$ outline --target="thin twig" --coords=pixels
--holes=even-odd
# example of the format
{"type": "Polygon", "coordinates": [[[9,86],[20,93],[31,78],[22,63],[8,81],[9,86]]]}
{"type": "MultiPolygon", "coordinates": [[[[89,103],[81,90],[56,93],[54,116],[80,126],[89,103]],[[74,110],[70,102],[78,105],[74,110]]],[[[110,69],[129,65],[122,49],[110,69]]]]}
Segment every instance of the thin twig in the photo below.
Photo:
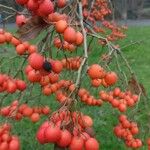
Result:
{"type": "Polygon", "coordinates": [[[83,17],[82,6],[82,2],[78,2],[79,7],[79,11],[80,19],[79,17],[80,21],[81,27],[84,39],[84,57],[80,67],[78,71],[78,73],[76,83],[76,87],[80,87],[79,86],[81,82],[81,78],[82,72],[84,68],[88,58],[87,43],[87,33],[86,33],[83,21],[83,17]]]}

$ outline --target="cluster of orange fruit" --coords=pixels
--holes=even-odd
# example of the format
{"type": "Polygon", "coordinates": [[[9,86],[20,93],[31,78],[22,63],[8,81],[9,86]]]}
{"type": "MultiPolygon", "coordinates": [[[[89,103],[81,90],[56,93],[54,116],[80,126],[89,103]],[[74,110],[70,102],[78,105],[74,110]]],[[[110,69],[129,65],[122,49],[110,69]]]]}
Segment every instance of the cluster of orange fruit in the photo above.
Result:
{"type": "Polygon", "coordinates": [[[20,141],[18,137],[14,135],[11,134],[11,125],[7,123],[0,125],[0,150],[19,150],[21,149],[20,145],[20,141]]]}
{"type": "Polygon", "coordinates": [[[139,148],[143,146],[141,145],[143,145],[141,140],[139,139],[134,138],[134,136],[138,134],[139,133],[139,129],[136,123],[134,122],[129,121],[126,115],[120,115],[119,118],[120,123],[114,128],[114,132],[117,137],[120,138],[124,139],[127,146],[133,148],[139,148]]]}
{"type": "Polygon", "coordinates": [[[93,106],[100,106],[104,103],[103,102],[101,99],[97,99],[89,93],[90,92],[83,88],[80,88],[78,94],[79,98],[80,96],[81,101],[88,105],[93,106]]]}
{"type": "Polygon", "coordinates": [[[92,119],[88,116],[82,115],[84,114],[79,114],[76,112],[63,111],[52,115],[50,121],[45,121],[40,127],[37,133],[37,136],[36,136],[38,140],[41,144],[52,143],[56,144],[61,147],[63,148],[67,147],[71,150],[82,149],[84,148],[86,150],[99,150],[99,144],[97,140],[89,135],[85,130],[85,128],[92,127],[93,123],[92,119]],[[69,125],[70,119],[73,120],[73,124],[71,125],[70,123],[70,130],[65,128],[65,126],[69,125]],[[77,126],[76,123],[79,122],[79,123],[77,126]],[[72,129],[73,126],[73,131],[72,129]]]}
{"type": "MultiPolygon", "coordinates": [[[[106,18],[106,16],[110,15],[112,13],[111,10],[109,9],[108,2],[107,0],[95,0],[95,2],[93,3],[93,5],[92,5],[92,2],[88,0],[82,0],[82,4],[83,4],[83,15],[85,18],[87,22],[90,22],[92,24],[92,27],[94,29],[94,31],[102,34],[107,37],[106,37],[108,41],[115,41],[119,39],[121,39],[125,37],[125,34],[123,33],[124,29],[126,29],[126,27],[119,27],[119,26],[117,26],[115,23],[106,20],[105,18],[106,18]],[[98,21],[100,21],[102,23],[102,27],[99,25],[99,23],[97,24],[98,21]],[[109,34],[106,31],[107,29],[111,31],[111,33],[109,34]],[[89,8],[89,6],[91,7],[91,5],[94,6],[92,8],[89,8]],[[91,3],[91,5],[88,4],[91,3]]],[[[106,45],[107,43],[100,39],[99,42],[101,45],[106,45]]],[[[88,32],[91,32],[91,29],[90,28],[87,28],[87,30],[88,32]]]]}
{"type": "Polygon", "coordinates": [[[14,46],[15,46],[16,49],[16,53],[19,55],[29,54],[33,53],[37,51],[37,46],[29,44],[28,42],[23,42],[14,36],[10,33],[5,31],[2,29],[0,29],[0,44],[9,43],[10,43],[14,46]]]}
{"type": "Polygon", "coordinates": [[[109,102],[113,107],[118,109],[121,112],[125,112],[127,109],[127,107],[133,107],[136,103],[137,102],[139,97],[137,95],[133,95],[130,91],[123,92],[119,89],[121,88],[115,88],[114,90],[110,92],[100,91],[99,96],[100,94],[100,98],[104,101],[109,102]]]}
{"type": "Polygon", "coordinates": [[[18,79],[14,79],[11,77],[5,74],[0,74],[0,93],[3,92],[11,93],[11,94],[16,92],[17,90],[22,91],[24,91],[26,88],[26,83],[22,80],[18,79]]]}
{"type": "Polygon", "coordinates": [[[75,70],[75,71],[79,69],[80,66],[82,61],[82,57],[77,56],[75,57],[71,57],[66,59],[62,59],[61,61],[63,65],[63,69],[64,68],[68,70],[75,70]]]}
{"type": "Polygon", "coordinates": [[[77,33],[74,28],[68,25],[67,21],[65,20],[60,20],[56,22],[54,26],[55,26],[55,28],[56,32],[63,35],[63,39],[65,40],[62,40],[59,38],[58,37],[54,39],[54,46],[56,46],[58,48],[63,48],[65,50],[71,51],[71,52],[75,50],[76,48],[76,46],[80,46],[83,42],[83,37],[82,33],[78,31],[77,33]]]}
{"type": "Polygon", "coordinates": [[[105,86],[103,87],[108,87],[113,85],[117,82],[118,78],[117,74],[114,72],[107,72],[98,64],[92,64],[89,68],[87,74],[88,72],[89,78],[90,76],[92,86],[97,88],[98,87],[101,85],[105,86]]]}
{"type": "Polygon", "coordinates": [[[40,119],[40,115],[49,115],[51,110],[50,109],[48,106],[44,106],[44,107],[37,106],[31,107],[26,104],[23,104],[19,105],[19,101],[17,100],[13,101],[9,106],[2,107],[0,110],[0,115],[4,117],[6,117],[19,121],[24,117],[28,117],[33,123],[38,122],[40,119]]]}

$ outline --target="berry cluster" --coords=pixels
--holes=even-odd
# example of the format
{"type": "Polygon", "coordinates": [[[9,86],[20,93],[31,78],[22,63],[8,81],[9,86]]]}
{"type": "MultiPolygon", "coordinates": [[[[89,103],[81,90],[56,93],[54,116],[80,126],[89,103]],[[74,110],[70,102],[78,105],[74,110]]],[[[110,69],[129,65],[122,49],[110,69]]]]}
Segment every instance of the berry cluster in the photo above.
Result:
{"type": "Polygon", "coordinates": [[[100,98],[104,101],[109,102],[113,107],[118,109],[121,112],[125,112],[127,109],[127,107],[131,107],[135,105],[135,104],[138,100],[138,96],[137,95],[133,95],[130,91],[123,92],[119,89],[121,88],[115,88],[113,91],[109,92],[108,93],[104,91],[100,91],[99,96],[100,94],[100,98]]]}
{"type": "Polygon", "coordinates": [[[92,81],[91,82],[92,86],[95,87],[100,87],[98,86],[103,85],[105,87],[111,86],[115,84],[117,82],[118,78],[115,72],[106,72],[101,66],[97,64],[94,64],[90,66],[87,73],[88,73],[88,74],[92,81]]]}
{"type": "Polygon", "coordinates": [[[2,29],[0,29],[0,44],[9,43],[11,43],[14,47],[15,45],[16,51],[16,52],[18,55],[22,55],[28,53],[26,54],[31,54],[37,51],[37,47],[34,45],[32,45],[27,42],[23,42],[11,34],[12,33],[6,32],[2,29]]]}
{"type": "Polygon", "coordinates": [[[139,133],[139,129],[136,123],[134,122],[129,121],[127,117],[128,116],[122,115],[120,115],[119,118],[120,123],[114,128],[114,132],[117,137],[120,138],[124,139],[127,146],[133,148],[140,148],[142,145],[142,141],[139,139],[134,138],[134,136],[138,134],[139,133]]]}
{"type": "Polygon", "coordinates": [[[11,134],[11,126],[8,124],[2,124],[4,125],[0,125],[0,150],[20,150],[20,141],[18,137],[11,134]]]}
{"type": "Polygon", "coordinates": [[[81,64],[82,60],[82,58],[80,57],[73,57],[69,58],[61,60],[62,64],[63,64],[63,68],[70,70],[78,70],[81,64]]]}
{"type": "Polygon", "coordinates": [[[20,5],[24,5],[24,7],[26,7],[33,15],[37,15],[41,17],[45,17],[49,15],[49,14],[54,12],[54,5],[52,1],[50,0],[41,0],[43,1],[39,0],[34,1],[36,0],[16,0],[16,2],[20,5]]]}
{"type": "Polygon", "coordinates": [[[82,33],[78,31],[77,33],[74,28],[69,26],[66,20],[58,20],[60,21],[56,22],[55,26],[54,24],[57,33],[62,34],[63,36],[64,41],[63,41],[57,37],[57,38],[54,39],[54,46],[56,46],[58,48],[63,48],[64,50],[71,51],[71,52],[75,50],[76,48],[76,46],[80,46],[83,42],[83,37],[82,33]]]}
{"type": "MultiPolygon", "coordinates": [[[[95,2],[93,3],[93,5],[92,5],[92,2],[88,2],[88,0],[83,0],[82,3],[83,4],[83,15],[86,20],[88,21],[91,22],[92,26],[93,26],[93,28],[95,30],[95,32],[99,32],[107,36],[106,37],[108,41],[115,41],[119,39],[121,39],[125,37],[125,34],[123,33],[123,31],[125,28],[124,27],[119,27],[115,23],[111,22],[105,20],[105,17],[108,16],[109,14],[111,14],[111,10],[109,9],[107,0],[95,0],[95,2]],[[101,21],[102,22],[103,28],[97,24],[98,21],[101,21]],[[106,29],[109,29],[111,31],[111,33],[107,35],[106,29]],[[91,5],[88,4],[91,3],[91,5]],[[91,7],[91,5],[94,7],[91,7]],[[89,8],[89,6],[92,8],[89,8]]],[[[103,42],[103,40],[100,39],[99,41],[100,44],[102,44],[102,45],[106,45],[107,43],[103,42]]],[[[87,28],[88,31],[90,31],[90,29],[89,28],[87,28]]]]}
{"type": "Polygon", "coordinates": [[[79,88],[78,96],[80,97],[81,101],[88,105],[93,106],[101,106],[103,103],[104,102],[100,99],[98,99],[98,100],[93,97],[95,96],[90,95],[90,94],[86,89],[82,88],[80,90],[79,88]]]}
{"type": "Polygon", "coordinates": [[[16,92],[17,90],[22,91],[24,91],[26,88],[26,83],[23,81],[18,79],[14,79],[11,77],[5,74],[0,74],[0,93],[3,92],[11,93],[11,94],[16,92]]]}
{"type": "Polygon", "coordinates": [[[30,55],[28,60],[29,64],[26,68],[25,71],[25,72],[29,81],[35,83],[33,82],[38,82],[42,85],[43,84],[52,83],[56,83],[54,82],[58,81],[59,76],[58,74],[62,71],[63,67],[62,63],[60,62],[62,61],[56,60],[51,60],[49,61],[45,60],[45,58],[41,55],[37,53],[34,53],[30,55]]]}
{"type": "MultiPolygon", "coordinates": [[[[59,90],[61,89],[65,89],[67,91],[73,92],[75,90],[75,86],[71,81],[65,80],[61,80],[58,82],[53,84],[49,84],[43,87],[43,94],[48,96],[49,95],[54,94],[52,93],[58,94],[59,93],[60,94],[59,90]]],[[[61,102],[62,102],[62,100],[58,98],[57,100],[61,102]]]]}
{"type": "MultiPolygon", "coordinates": [[[[42,124],[39,129],[36,136],[39,143],[43,144],[50,143],[54,143],[63,148],[69,147],[68,148],[71,150],[80,149],[91,150],[99,150],[99,145],[98,141],[94,138],[91,137],[85,130],[86,127],[92,127],[93,123],[92,119],[88,116],[81,115],[80,118],[79,122],[79,126],[73,128],[73,131],[65,129],[65,128],[70,120],[71,119],[73,119],[74,124],[78,121],[75,119],[79,119],[78,114],[75,112],[71,113],[67,111],[68,112],[62,111],[64,112],[57,113],[52,116],[51,121],[47,121],[42,124]]],[[[73,126],[75,125],[71,125],[69,126],[73,126]]]]}
{"type": "Polygon", "coordinates": [[[48,115],[50,112],[50,108],[48,106],[40,107],[38,106],[37,108],[36,106],[32,107],[28,106],[27,104],[23,104],[19,105],[19,101],[16,100],[14,101],[8,106],[6,106],[0,109],[0,115],[4,117],[8,117],[15,120],[20,121],[22,119],[24,118],[22,117],[29,117],[27,118],[31,119],[32,123],[33,121],[34,123],[39,121],[40,119],[40,115],[48,115]]]}

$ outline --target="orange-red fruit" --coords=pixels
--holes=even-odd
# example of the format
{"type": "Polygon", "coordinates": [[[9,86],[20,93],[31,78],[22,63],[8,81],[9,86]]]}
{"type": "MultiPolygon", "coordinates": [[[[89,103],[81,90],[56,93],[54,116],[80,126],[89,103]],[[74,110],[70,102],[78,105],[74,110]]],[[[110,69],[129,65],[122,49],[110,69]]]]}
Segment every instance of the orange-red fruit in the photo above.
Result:
{"type": "Polygon", "coordinates": [[[4,35],[6,39],[7,42],[10,42],[12,38],[12,34],[8,32],[5,32],[4,35]]]}
{"type": "Polygon", "coordinates": [[[26,89],[26,83],[25,82],[21,80],[17,80],[16,82],[17,88],[18,90],[22,91],[26,89]]]}
{"type": "Polygon", "coordinates": [[[84,140],[80,137],[76,136],[75,135],[72,139],[70,146],[69,145],[70,150],[83,150],[84,144],[84,140]]]}
{"type": "Polygon", "coordinates": [[[9,150],[20,150],[20,144],[19,140],[14,138],[14,139],[11,140],[9,144],[9,150]]]}
{"type": "Polygon", "coordinates": [[[88,127],[92,127],[93,125],[93,121],[91,117],[85,115],[85,116],[82,117],[83,122],[83,126],[88,127]]]}
{"type": "Polygon", "coordinates": [[[68,26],[64,32],[64,40],[70,43],[75,43],[76,41],[76,31],[73,29],[75,28],[69,27],[68,26]]]}
{"type": "Polygon", "coordinates": [[[26,22],[27,21],[25,16],[23,15],[17,15],[16,18],[16,23],[18,27],[19,25],[19,27],[25,24],[26,22]]]}
{"type": "Polygon", "coordinates": [[[7,107],[1,108],[0,113],[2,116],[8,116],[10,112],[10,107],[9,106],[7,107]]]}
{"type": "Polygon", "coordinates": [[[17,54],[22,55],[25,53],[26,49],[24,45],[23,44],[19,44],[18,46],[17,44],[16,50],[17,54]]]}
{"type": "Polygon", "coordinates": [[[63,33],[64,32],[68,25],[66,21],[64,20],[61,20],[57,22],[56,21],[55,28],[58,33],[63,33]]]}
{"type": "Polygon", "coordinates": [[[93,64],[93,65],[89,67],[88,71],[88,75],[89,75],[91,79],[95,79],[102,78],[104,74],[103,72],[103,68],[99,65],[97,64],[93,64]]]}
{"type": "Polygon", "coordinates": [[[62,65],[61,61],[54,61],[50,64],[52,64],[52,69],[55,73],[59,74],[62,70],[63,69],[63,65],[62,65]]]}
{"type": "Polygon", "coordinates": [[[20,40],[15,37],[12,37],[11,42],[14,46],[16,46],[20,44],[21,43],[20,40]]]}
{"type": "Polygon", "coordinates": [[[39,3],[34,0],[28,0],[27,4],[27,8],[32,11],[33,11],[37,10],[39,6],[38,4],[39,3]]]}
{"type": "Polygon", "coordinates": [[[37,47],[34,45],[30,45],[28,49],[29,54],[31,54],[37,52],[37,47]]]}
{"type": "Polygon", "coordinates": [[[32,115],[33,111],[33,109],[29,107],[26,107],[23,111],[23,115],[27,117],[30,117],[32,115]]]}
{"type": "Polygon", "coordinates": [[[63,130],[65,131],[61,131],[61,137],[60,140],[56,143],[61,147],[68,147],[66,146],[70,145],[72,136],[71,133],[67,130],[63,130]]]}
{"type": "Polygon", "coordinates": [[[4,142],[0,143],[0,150],[8,150],[8,143],[7,142],[4,142]]]}
{"type": "Polygon", "coordinates": [[[85,143],[85,150],[99,150],[99,144],[97,140],[93,138],[89,138],[85,143]]]}
{"type": "Polygon", "coordinates": [[[15,92],[17,88],[16,84],[12,81],[8,81],[7,86],[7,92],[10,93],[14,93],[15,92]]]}
{"type": "Polygon", "coordinates": [[[115,88],[113,92],[113,95],[117,97],[119,96],[121,92],[120,88],[115,88]]]}
{"type": "Polygon", "coordinates": [[[102,80],[100,79],[93,79],[91,82],[92,86],[94,87],[98,87],[102,84],[102,80]]]}
{"type": "Polygon", "coordinates": [[[58,0],[57,2],[57,6],[60,8],[62,8],[66,6],[67,0],[58,0]]]}
{"type": "Polygon", "coordinates": [[[44,57],[41,55],[37,53],[34,53],[30,55],[29,59],[29,63],[31,66],[33,68],[37,70],[42,69],[44,61],[44,57]]]}
{"type": "Polygon", "coordinates": [[[40,128],[37,133],[36,136],[37,139],[40,144],[45,144],[46,143],[45,136],[45,129],[47,128],[44,127],[42,128],[40,128]]]}
{"type": "Polygon", "coordinates": [[[43,17],[48,15],[52,13],[53,13],[54,9],[54,6],[52,2],[50,1],[52,0],[43,0],[42,3],[40,3],[38,10],[38,15],[42,16],[43,17]]]}
{"type": "Polygon", "coordinates": [[[37,113],[33,113],[31,116],[31,121],[34,123],[39,121],[40,119],[40,115],[37,113]]]}
{"type": "Polygon", "coordinates": [[[43,107],[42,112],[44,115],[48,115],[50,112],[50,108],[48,106],[44,106],[46,107],[43,107]]]}
{"type": "Polygon", "coordinates": [[[75,44],[79,46],[80,45],[82,44],[84,39],[82,33],[78,31],[76,34],[76,40],[75,44]]]}
{"type": "Polygon", "coordinates": [[[27,75],[29,81],[34,83],[35,82],[39,82],[41,78],[40,74],[34,70],[33,70],[28,73],[28,77],[27,75]]]}
{"type": "Polygon", "coordinates": [[[147,139],[147,143],[150,147],[150,138],[147,139]]]}
{"type": "Polygon", "coordinates": [[[122,103],[120,103],[118,107],[119,111],[121,112],[125,112],[127,108],[126,104],[122,103]]]}
{"type": "Polygon", "coordinates": [[[51,143],[56,142],[61,138],[61,132],[60,128],[55,126],[56,127],[50,126],[47,128],[46,127],[45,134],[46,141],[51,143]]]}
{"type": "Polygon", "coordinates": [[[106,84],[110,86],[116,83],[118,79],[118,77],[116,73],[114,72],[111,72],[107,73],[105,77],[105,82],[108,83],[106,84]]]}

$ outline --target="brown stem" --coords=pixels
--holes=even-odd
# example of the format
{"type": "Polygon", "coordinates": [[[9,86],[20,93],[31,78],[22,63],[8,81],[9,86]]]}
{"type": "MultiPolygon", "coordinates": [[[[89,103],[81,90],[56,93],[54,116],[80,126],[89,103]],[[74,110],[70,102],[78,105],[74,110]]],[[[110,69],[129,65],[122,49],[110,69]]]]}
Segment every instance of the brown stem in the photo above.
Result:
{"type": "Polygon", "coordinates": [[[60,147],[56,144],[54,146],[54,150],[68,150],[68,148],[64,148],[60,147]]]}

